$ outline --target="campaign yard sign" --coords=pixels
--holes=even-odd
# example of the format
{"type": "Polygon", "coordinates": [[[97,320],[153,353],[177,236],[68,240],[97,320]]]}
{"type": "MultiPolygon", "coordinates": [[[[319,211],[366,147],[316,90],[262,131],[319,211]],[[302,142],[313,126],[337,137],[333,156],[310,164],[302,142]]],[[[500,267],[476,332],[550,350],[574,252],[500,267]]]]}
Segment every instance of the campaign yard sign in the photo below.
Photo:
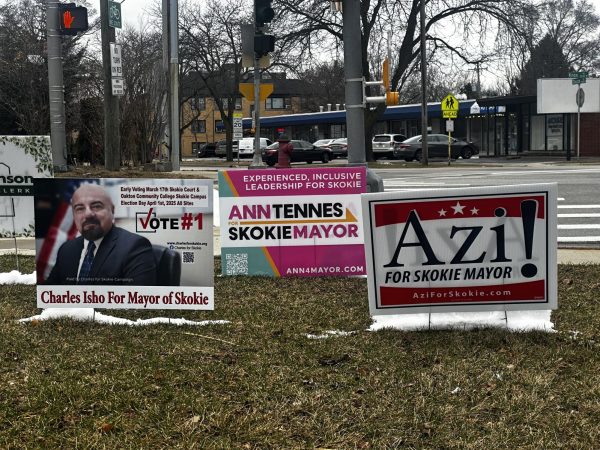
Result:
{"type": "Polygon", "coordinates": [[[363,215],[365,223],[365,246],[367,261],[370,311],[371,315],[434,312],[514,310],[553,309],[557,308],[556,275],[556,213],[557,189],[555,184],[540,184],[435,190],[423,192],[402,192],[367,194],[362,196],[363,215]]]}
{"type": "Polygon", "coordinates": [[[37,306],[41,308],[72,307],[87,307],[113,309],[147,309],[214,310],[213,201],[213,180],[173,179],[62,179],[34,179],[36,237],[37,306]]]}
{"type": "Polygon", "coordinates": [[[49,136],[0,136],[0,237],[11,237],[16,236],[33,237],[34,233],[33,194],[33,181],[35,177],[40,178],[51,177],[53,173],[52,155],[49,136]]]}
{"type": "Polygon", "coordinates": [[[242,170],[219,171],[219,180],[222,275],[317,276],[344,276],[365,274],[364,238],[360,200],[360,194],[366,192],[366,169],[362,167],[339,168],[242,170]]]}

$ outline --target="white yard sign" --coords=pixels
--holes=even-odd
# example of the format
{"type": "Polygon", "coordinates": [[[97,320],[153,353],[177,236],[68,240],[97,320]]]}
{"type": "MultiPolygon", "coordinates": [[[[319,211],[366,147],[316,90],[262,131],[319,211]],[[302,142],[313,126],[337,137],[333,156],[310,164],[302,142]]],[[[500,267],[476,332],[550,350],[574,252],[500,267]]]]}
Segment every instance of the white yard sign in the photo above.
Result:
{"type": "Polygon", "coordinates": [[[34,220],[33,179],[51,177],[53,168],[50,141],[50,136],[0,136],[0,237],[27,236],[34,236],[34,220]]]}
{"type": "Polygon", "coordinates": [[[539,184],[438,190],[422,192],[403,192],[364,194],[362,198],[370,309],[372,315],[405,313],[550,309],[557,309],[556,276],[556,244],[557,189],[555,184],[539,184]]]}

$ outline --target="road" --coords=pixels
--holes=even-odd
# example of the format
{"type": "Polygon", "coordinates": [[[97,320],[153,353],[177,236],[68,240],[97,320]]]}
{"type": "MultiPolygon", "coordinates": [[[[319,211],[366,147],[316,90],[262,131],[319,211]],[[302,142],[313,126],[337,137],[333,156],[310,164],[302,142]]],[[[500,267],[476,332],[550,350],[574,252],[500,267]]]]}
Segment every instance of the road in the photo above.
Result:
{"type": "Polygon", "coordinates": [[[558,183],[558,247],[587,247],[600,248],[600,165],[554,165],[535,164],[526,166],[484,167],[415,168],[393,169],[381,169],[375,171],[383,178],[385,191],[428,190],[443,188],[542,183],[558,183]]]}

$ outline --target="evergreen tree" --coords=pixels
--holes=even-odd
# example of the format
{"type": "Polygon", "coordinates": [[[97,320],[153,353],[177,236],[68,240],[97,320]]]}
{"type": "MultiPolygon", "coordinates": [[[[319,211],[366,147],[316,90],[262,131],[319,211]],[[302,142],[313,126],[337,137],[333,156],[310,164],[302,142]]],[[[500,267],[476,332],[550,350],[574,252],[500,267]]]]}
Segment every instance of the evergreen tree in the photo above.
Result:
{"type": "Polygon", "coordinates": [[[521,71],[520,76],[515,82],[516,94],[521,95],[535,95],[537,90],[537,78],[563,78],[567,77],[570,69],[561,47],[554,37],[548,34],[533,48],[530,58],[521,71]]]}

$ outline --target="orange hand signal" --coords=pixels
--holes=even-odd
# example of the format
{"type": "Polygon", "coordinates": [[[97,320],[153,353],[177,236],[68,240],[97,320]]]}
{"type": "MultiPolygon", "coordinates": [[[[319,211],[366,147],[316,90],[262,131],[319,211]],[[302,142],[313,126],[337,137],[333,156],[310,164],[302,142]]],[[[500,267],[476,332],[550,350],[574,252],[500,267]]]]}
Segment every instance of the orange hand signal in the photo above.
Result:
{"type": "Polygon", "coordinates": [[[71,26],[74,20],[74,16],[72,15],[70,11],[67,11],[63,13],[63,23],[65,28],[71,28],[71,26]]]}

